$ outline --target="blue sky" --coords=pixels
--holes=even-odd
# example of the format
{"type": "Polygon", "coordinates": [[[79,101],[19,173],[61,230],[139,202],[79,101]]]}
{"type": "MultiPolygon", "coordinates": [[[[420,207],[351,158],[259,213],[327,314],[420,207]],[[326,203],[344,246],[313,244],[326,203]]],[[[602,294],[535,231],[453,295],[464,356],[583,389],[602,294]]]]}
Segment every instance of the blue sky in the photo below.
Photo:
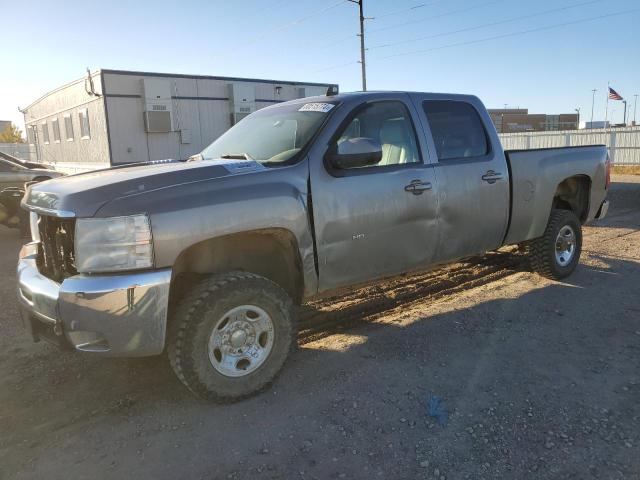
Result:
{"type": "MultiPolygon", "coordinates": [[[[4,5],[3,38],[13,40],[4,44],[0,118],[23,123],[17,106],[25,106],[47,91],[82,76],[86,67],[218,75],[339,83],[342,91],[360,90],[360,74],[357,6],[345,0],[154,1],[31,1],[4,5]]],[[[477,94],[488,107],[518,106],[536,113],[566,113],[580,107],[583,120],[591,118],[591,90],[596,88],[595,120],[604,118],[607,81],[627,100],[633,117],[633,94],[640,94],[639,11],[543,30],[547,27],[640,8],[639,0],[394,0],[365,0],[365,15],[377,18],[367,21],[368,89],[434,91],[477,94]],[[483,26],[525,16],[530,18],[483,26]],[[526,35],[518,32],[539,29],[526,35]]],[[[622,121],[623,103],[610,103],[614,121],[622,121]]]]}

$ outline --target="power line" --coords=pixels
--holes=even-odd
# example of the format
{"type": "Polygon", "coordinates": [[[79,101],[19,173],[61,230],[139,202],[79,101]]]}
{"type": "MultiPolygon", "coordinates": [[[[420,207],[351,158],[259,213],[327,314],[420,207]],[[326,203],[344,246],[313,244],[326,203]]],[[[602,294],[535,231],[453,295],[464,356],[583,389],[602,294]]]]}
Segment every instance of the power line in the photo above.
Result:
{"type": "Polygon", "coordinates": [[[526,19],[529,19],[541,16],[587,5],[600,2],[602,0],[592,0],[563,7],[544,11],[533,14],[521,16],[503,20],[451,31],[419,37],[412,39],[389,43],[370,46],[368,48],[369,50],[373,49],[384,48],[429,39],[461,33],[504,24],[526,19]]]}
{"type": "MultiPolygon", "coordinates": [[[[517,36],[578,24],[626,14],[638,12],[640,8],[628,10],[592,17],[540,27],[504,34],[473,40],[443,45],[436,47],[384,56],[378,56],[373,58],[382,60],[404,56],[419,54],[426,54],[434,51],[486,42],[494,40],[517,36]]],[[[348,63],[332,66],[316,71],[319,72],[336,69],[354,64],[358,62],[350,62],[348,63]]]]}
{"type": "MultiPolygon", "coordinates": [[[[380,15],[374,16],[370,19],[376,20],[388,16],[410,11],[427,6],[433,5],[437,3],[440,3],[445,0],[434,0],[433,2],[422,4],[416,5],[412,7],[405,9],[395,11],[380,15]]],[[[352,39],[352,38],[358,34],[350,34],[352,35],[337,37],[333,37],[336,39],[329,43],[322,45],[319,49],[325,49],[352,39]]],[[[373,29],[374,32],[379,30],[373,29]]],[[[451,12],[456,14],[457,12],[451,12]]]]}
{"type": "Polygon", "coordinates": [[[288,0],[279,0],[277,1],[276,1],[270,5],[265,6],[261,9],[259,10],[258,14],[272,10],[278,7],[279,7],[285,3],[288,3],[288,0]]]}
{"type": "Polygon", "coordinates": [[[374,19],[386,18],[386,17],[413,11],[417,10],[417,9],[433,5],[433,4],[440,3],[445,0],[436,0],[432,2],[419,4],[406,8],[385,13],[378,15],[374,15],[374,19]]]}
{"type": "Polygon", "coordinates": [[[272,34],[277,33],[297,25],[328,11],[340,5],[348,3],[349,0],[341,0],[314,12],[297,19],[275,27],[253,37],[238,46],[246,46],[264,38],[272,34]]]}
{"type": "Polygon", "coordinates": [[[335,65],[317,70],[315,70],[311,73],[317,73],[332,70],[338,69],[343,67],[348,66],[359,64],[359,62],[357,61],[351,61],[341,64],[335,65]]]}
{"type": "Polygon", "coordinates": [[[633,9],[629,10],[593,17],[541,27],[515,32],[493,36],[475,40],[455,43],[431,48],[427,49],[401,53],[387,56],[375,57],[373,58],[386,59],[416,54],[422,54],[443,49],[469,45],[499,39],[522,35],[577,24],[621,15],[640,11],[640,9],[633,9]]]}
{"type": "Polygon", "coordinates": [[[506,0],[491,0],[493,1],[486,2],[469,7],[448,11],[440,14],[427,17],[420,19],[412,20],[401,23],[379,28],[373,29],[369,32],[376,32],[383,31],[391,29],[403,27],[407,25],[419,23],[429,20],[440,18],[447,16],[452,15],[459,13],[463,13],[494,4],[503,2],[506,0]]]}

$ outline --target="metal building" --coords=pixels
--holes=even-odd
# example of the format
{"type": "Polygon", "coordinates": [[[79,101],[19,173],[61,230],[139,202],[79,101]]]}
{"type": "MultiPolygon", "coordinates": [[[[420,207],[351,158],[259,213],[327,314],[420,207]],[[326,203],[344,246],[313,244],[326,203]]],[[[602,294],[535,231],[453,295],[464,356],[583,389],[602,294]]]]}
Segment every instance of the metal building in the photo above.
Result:
{"type": "Polygon", "coordinates": [[[60,87],[46,94],[23,109],[28,141],[33,147],[37,161],[53,164],[60,170],[70,173],[89,170],[127,163],[166,159],[185,159],[199,152],[243,117],[260,108],[276,103],[325,93],[330,84],[192,75],[153,73],[102,69],[88,74],[83,78],[60,87]]]}

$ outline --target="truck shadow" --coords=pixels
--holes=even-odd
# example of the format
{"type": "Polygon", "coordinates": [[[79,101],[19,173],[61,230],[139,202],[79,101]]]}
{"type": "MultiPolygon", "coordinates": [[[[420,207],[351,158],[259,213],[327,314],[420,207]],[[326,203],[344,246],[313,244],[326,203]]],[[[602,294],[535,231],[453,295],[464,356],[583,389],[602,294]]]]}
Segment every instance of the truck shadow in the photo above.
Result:
{"type": "MultiPolygon", "coordinates": [[[[638,263],[602,257],[600,267],[581,266],[567,282],[548,285],[509,300],[493,300],[460,310],[421,317],[411,314],[400,324],[376,321],[385,310],[370,310],[370,302],[360,316],[357,309],[348,309],[348,317],[325,312],[330,321],[324,319],[322,310],[315,310],[315,320],[319,322],[317,335],[308,337],[302,344],[311,344],[295,353],[275,387],[293,393],[287,403],[295,403],[295,398],[313,392],[321,395],[335,375],[358,376],[357,368],[366,368],[362,359],[383,357],[397,361],[408,360],[419,372],[434,367],[437,371],[443,358],[450,358],[453,352],[467,350],[460,343],[466,343],[473,337],[474,348],[481,350],[485,362],[494,354],[504,358],[505,352],[498,352],[499,337],[505,328],[520,328],[523,333],[516,349],[511,352],[514,362],[524,358],[539,341],[546,341],[562,326],[577,330],[576,341],[584,320],[572,312],[584,299],[600,308],[609,305],[602,292],[620,289],[622,285],[637,284],[638,263]],[[365,339],[364,343],[343,346],[332,352],[330,337],[322,346],[322,339],[336,333],[358,336],[365,339]],[[425,339],[417,356],[404,346],[416,343],[416,339],[425,339]],[[561,299],[562,306],[559,311],[549,299],[561,299]],[[335,362],[352,367],[325,368],[335,362]],[[531,310],[538,316],[530,323],[531,310]],[[324,366],[319,372],[317,365],[324,366]]],[[[8,398],[19,417],[34,409],[44,409],[53,423],[68,425],[70,406],[75,420],[95,418],[97,414],[116,414],[134,410],[142,414],[146,408],[180,404],[184,408],[200,408],[174,377],[164,356],[144,359],[100,359],[85,355],[62,352],[51,346],[37,345],[10,350],[2,355],[3,363],[10,361],[10,355],[20,357],[20,364],[11,374],[7,384],[13,392],[8,398]]],[[[585,319],[601,329],[622,328],[618,321],[609,325],[600,321],[594,322],[588,314],[585,319]]],[[[259,404],[270,398],[268,393],[242,403],[259,404]]],[[[430,297],[417,295],[419,304],[428,310],[430,297]]],[[[459,388],[469,383],[461,377],[459,388]]],[[[451,295],[450,289],[442,289],[443,295],[451,295]]],[[[219,407],[234,410],[239,407],[219,407]]],[[[456,287],[467,288],[463,283],[456,287]]],[[[514,273],[521,270],[505,270],[514,273]]]]}
{"type": "MultiPolygon", "coordinates": [[[[539,409],[529,430],[504,433],[531,439],[565,421],[562,413],[544,399],[562,397],[563,409],[583,411],[593,405],[637,410],[632,395],[621,395],[616,387],[637,374],[637,334],[640,324],[636,301],[629,297],[629,285],[637,285],[640,263],[602,257],[600,267],[580,266],[567,283],[530,282],[520,295],[506,288],[512,298],[457,305],[451,303],[435,308],[426,301],[395,321],[356,324],[334,336],[313,340],[296,351],[271,389],[250,399],[230,405],[205,405],[191,397],[170,372],[166,359],[109,360],[64,353],[48,347],[28,357],[18,354],[22,362],[5,383],[2,405],[11,417],[4,420],[8,446],[29,437],[35,452],[45,452],[53,439],[66,434],[69,452],[80,447],[91,428],[109,425],[135,449],[146,441],[138,436],[142,427],[159,448],[176,437],[171,425],[186,425],[189,431],[182,447],[193,458],[211,451],[246,451],[247,465],[256,464],[268,431],[271,449],[291,449],[287,436],[272,435],[274,431],[289,431],[292,420],[310,442],[320,442],[323,437],[341,435],[331,426],[342,425],[350,432],[365,430],[374,452],[399,434],[400,417],[417,426],[401,433],[408,443],[423,441],[425,424],[430,429],[436,422],[425,415],[427,395],[441,396],[457,429],[463,430],[465,415],[483,415],[486,408],[539,409]]],[[[219,457],[219,473],[232,468],[233,461],[219,457]]],[[[461,439],[453,448],[462,456],[469,443],[461,439]]],[[[435,429],[431,434],[441,437],[451,434],[435,429]]],[[[532,461],[542,452],[531,451],[532,461]]],[[[99,462],[89,469],[102,468],[99,462]]],[[[3,364],[10,360],[3,354],[3,364]]]]}

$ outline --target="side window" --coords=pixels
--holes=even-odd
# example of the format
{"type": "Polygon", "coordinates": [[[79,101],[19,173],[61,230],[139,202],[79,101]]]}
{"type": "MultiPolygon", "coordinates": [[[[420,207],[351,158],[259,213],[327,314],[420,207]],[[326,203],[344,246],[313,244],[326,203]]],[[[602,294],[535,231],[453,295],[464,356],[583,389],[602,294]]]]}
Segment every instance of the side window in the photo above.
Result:
{"type": "Polygon", "coordinates": [[[488,145],[485,131],[481,119],[473,106],[467,103],[458,101],[423,101],[423,108],[428,120],[435,145],[439,161],[450,159],[472,158],[485,156],[488,152],[488,145]]]}
{"type": "Polygon", "coordinates": [[[393,101],[381,101],[367,105],[365,108],[359,110],[356,115],[343,130],[338,138],[336,146],[345,141],[356,138],[365,137],[380,143],[382,150],[382,158],[379,163],[367,168],[415,163],[420,162],[415,131],[408,110],[401,102],[393,101]]]}

